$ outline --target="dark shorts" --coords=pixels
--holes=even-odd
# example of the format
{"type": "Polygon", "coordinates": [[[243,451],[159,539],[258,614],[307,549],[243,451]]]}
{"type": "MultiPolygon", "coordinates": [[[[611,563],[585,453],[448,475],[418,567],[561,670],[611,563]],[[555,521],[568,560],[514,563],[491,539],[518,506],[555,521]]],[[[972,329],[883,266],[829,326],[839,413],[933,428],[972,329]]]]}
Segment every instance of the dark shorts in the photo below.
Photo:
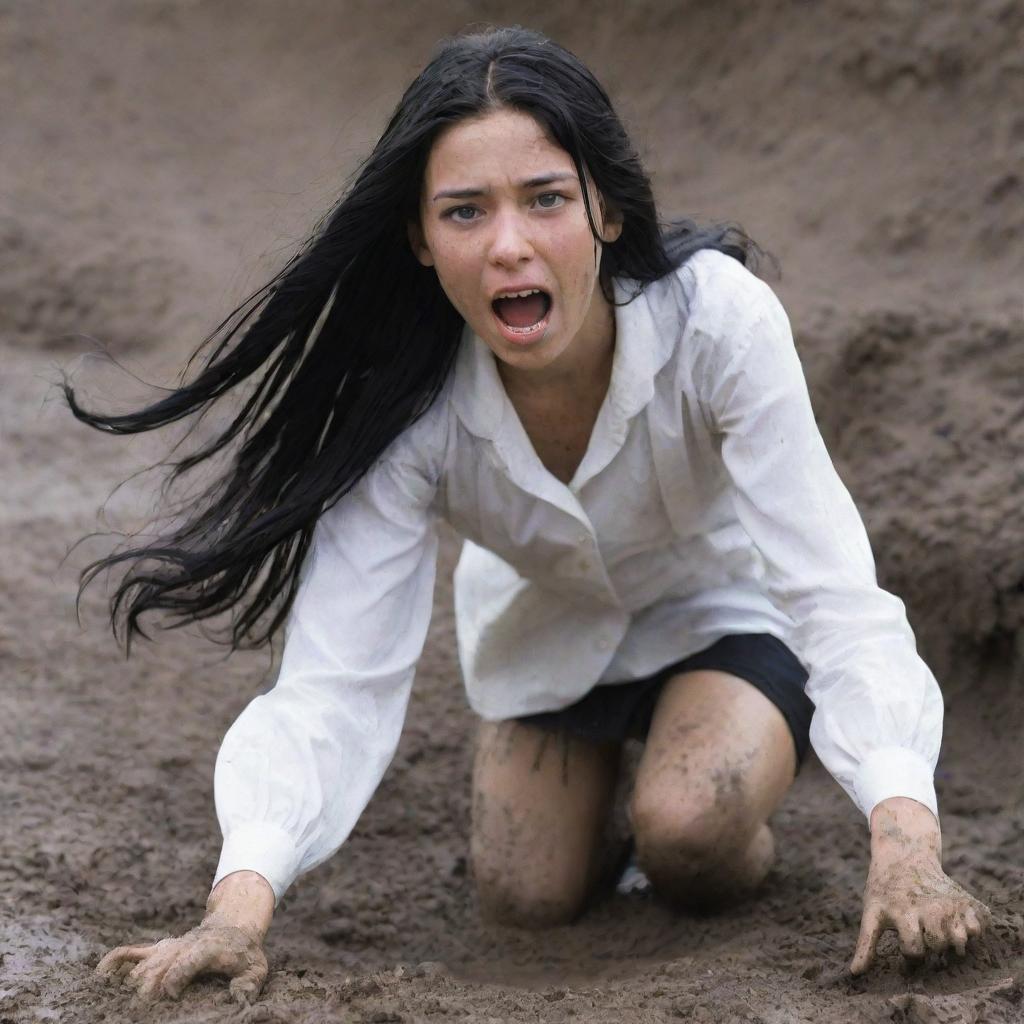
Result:
{"type": "Polygon", "coordinates": [[[709,647],[665,667],[649,677],[625,683],[598,685],[577,702],[559,711],[523,716],[517,720],[550,731],[563,732],[594,741],[622,741],[628,738],[644,739],[649,730],[655,707],[663,687],[673,675],[696,669],[712,669],[727,672],[751,683],[779,708],[788,724],[796,746],[798,766],[802,764],[809,748],[809,729],[813,705],[803,690],[809,675],[795,656],[781,640],[769,634],[738,634],[724,637],[709,647]]]}

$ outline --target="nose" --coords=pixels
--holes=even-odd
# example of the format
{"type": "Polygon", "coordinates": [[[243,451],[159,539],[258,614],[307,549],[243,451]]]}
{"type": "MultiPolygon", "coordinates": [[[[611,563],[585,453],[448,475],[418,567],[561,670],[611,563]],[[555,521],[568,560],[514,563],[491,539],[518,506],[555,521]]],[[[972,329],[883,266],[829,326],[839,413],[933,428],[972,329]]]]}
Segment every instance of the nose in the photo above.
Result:
{"type": "Polygon", "coordinates": [[[521,217],[516,213],[507,211],[495,216],[489,255],[491,262],[501,267],[514,267],[533,257],[534,251],[521,217]]]}

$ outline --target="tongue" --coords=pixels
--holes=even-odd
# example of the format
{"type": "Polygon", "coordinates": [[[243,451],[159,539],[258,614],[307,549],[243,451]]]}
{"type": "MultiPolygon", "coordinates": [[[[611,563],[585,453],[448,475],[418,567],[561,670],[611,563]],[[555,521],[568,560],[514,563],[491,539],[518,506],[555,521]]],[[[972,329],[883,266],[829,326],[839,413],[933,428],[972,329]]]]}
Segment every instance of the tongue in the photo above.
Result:
{"type": "Polygon", "coordinates": [[[518,328],[524,328],[532,326],[542,320],[546,312],[547,300],[542,293],[534,293],[526,297],[510,297],[497,299],[494,304],[496,311],[503,321],[510,326],[518,328]]]}

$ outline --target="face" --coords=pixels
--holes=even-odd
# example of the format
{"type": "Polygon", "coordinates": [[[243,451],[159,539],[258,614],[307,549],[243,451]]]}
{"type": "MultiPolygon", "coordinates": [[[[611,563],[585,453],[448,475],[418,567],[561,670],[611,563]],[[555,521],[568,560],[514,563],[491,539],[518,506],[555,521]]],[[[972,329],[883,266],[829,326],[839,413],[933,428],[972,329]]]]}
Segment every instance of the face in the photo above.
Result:
{"type": "MultiPolygon", "coordinates": [[[[503,109],[457,123],[437,138],[428,157],[420,205],[420,224],[410,226],[410,241],[421,264],[434,267],[442,287],[456,309],[502,362],[521,370],[542,369],[565,357],[574,344],[597,344],[596,333],[610,330],[607,303],[598,284],[601,243],[594,239],[586,214],[581,185],[569,154],[552,142],[537,121],[522,112],[503,109]],[[503,300],[510,293],[535,291],[541,294],[503,300]]],[[[591,209],[604,242],[616,240],[622,224],[607,216],[600,193],[589,183],[591,209]]]]}

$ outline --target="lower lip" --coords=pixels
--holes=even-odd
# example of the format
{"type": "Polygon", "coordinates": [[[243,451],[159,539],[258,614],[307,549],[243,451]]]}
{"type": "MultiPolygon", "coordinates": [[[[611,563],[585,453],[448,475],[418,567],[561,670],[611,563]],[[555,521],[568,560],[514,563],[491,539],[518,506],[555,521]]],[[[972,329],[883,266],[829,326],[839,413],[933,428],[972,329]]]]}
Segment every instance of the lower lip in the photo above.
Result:
{"type": "Polygon", "coordinates": [[[543,319],[536,324],[527,331],[518,331],[511,328],[504,322],[492,308],[491,312],[500,332],[505,340],[514,345],[525,346],[535,343],[543,337],[550,323],[553,306],[550,306],[543,319]]]}

